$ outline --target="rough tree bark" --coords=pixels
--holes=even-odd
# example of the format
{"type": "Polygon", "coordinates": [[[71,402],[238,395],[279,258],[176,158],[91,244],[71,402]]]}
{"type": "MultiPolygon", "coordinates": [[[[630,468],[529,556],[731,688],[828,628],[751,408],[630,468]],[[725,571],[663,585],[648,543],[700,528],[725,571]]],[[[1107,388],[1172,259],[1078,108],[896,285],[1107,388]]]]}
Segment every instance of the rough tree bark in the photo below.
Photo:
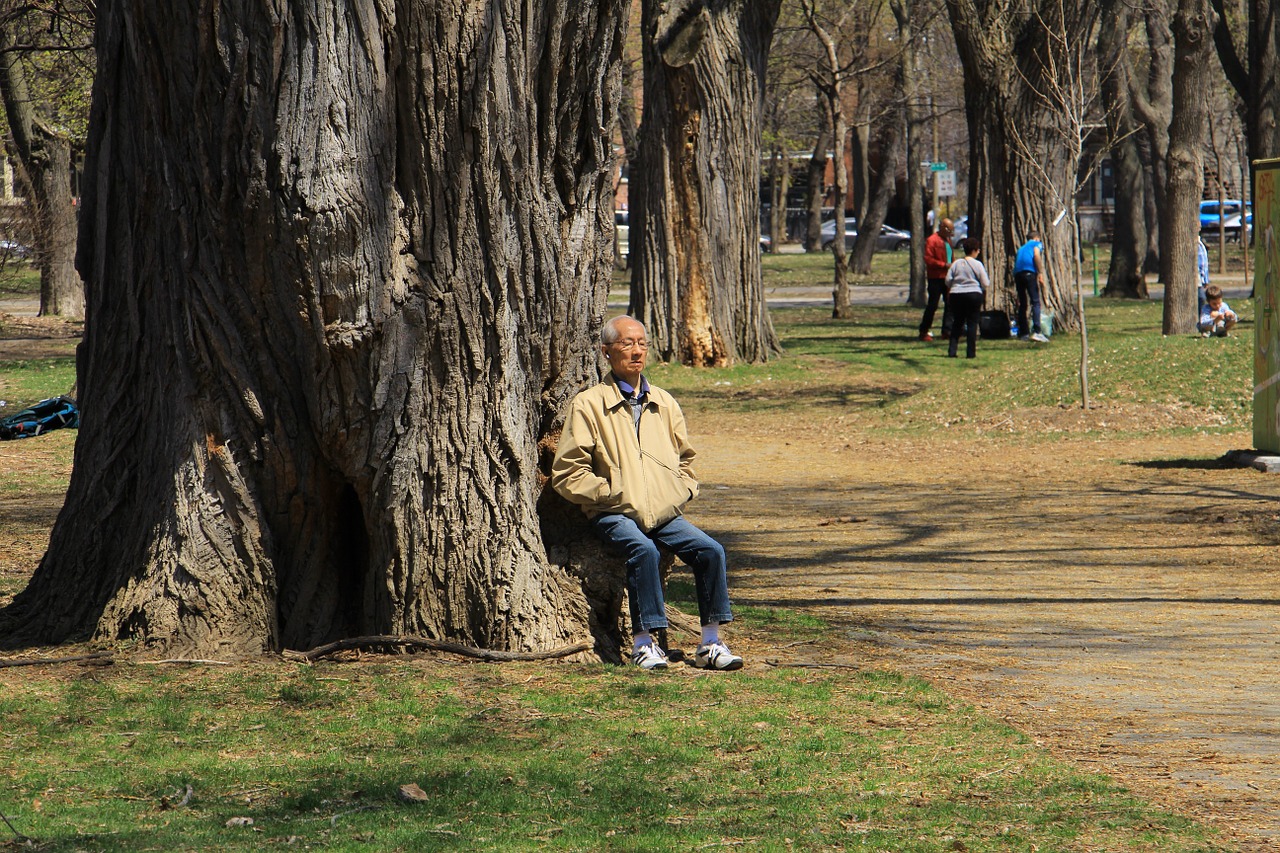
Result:
{"type": "Polygon", "coordinates": [[[539,467],[569,397],[599,372],[595,341],[609,279],[611,149],[624,4],[544,0],[537,4],[283,0],[170,4],[163,15],[133,0],[100,3],[97,38],[98,61],[78,261],[86,281],[88,315],[78,368],[83,417],[67,501],[34,579],[0,619],[4,643],[129,638],[209,655],[309,646],[350,634],[409,634],[497,649],[530,650],[584,638],[589,617],[580,580],[548,560],[536,504],[542,485],[539,467]]]}
{"type": "Polygon", "coordinates": [[[1195,330],[1197,319],[1197,275],[1196,242],[1199,230],[1198,203],[1203,196],[1204,176],[1203,148],[1207,132],[1209,108],[1206,82],[1213,49],[1212,35],[1216,17],[1209,0],[1179,0],[1173,23],[1175,54],[1172,108],[1167,165],[1167,185],[1161,217],[1160,258],[1161,280],[1165,286],[1162,325],[1163,334],[1185,334],[1195,330]]]}
{"type": "Polygon", "coordinates": [[[1108,0],[1104,3],[1097,47],[1099,72],[1102,76],[1102,104],[1106,119],[1115,189],[1115,202],[1111,260],[1103,297],[1146,299],[1148,295],[1144,266],[1148,247],[1145,208],[1143,167],[1138,144],[1139,125],[1134,115],[1130,93],[1133,76],[1128,44],[1132,20],[1132,7],[1124,0],[1108,0]]]}
{"type": "Polygon", "coordinates": [[[1070,131],[1062,111],[1049,108],[1041,94],[1056,87],[1055,70],[1070,67],[1071,56],[1049,54],[1067,45],[1081,45],[1091,30],[1097,8],[1095,0],[1035,0],[1030,9],[982,0],[951,0],[947,6],[965,77],[966,113],[971,143],[969,183],[970,235],[980,237],[994,288],[988,307],[1008,308],[1014,301],[1012,263],[1017,249],[1034,229],[1044,235],[1048,277],[1042,298],[1044,306],[1054,312],[1054,326],[1076,331],[1081,320],[1075,294],[1070,235],[1058,216],[1069,204],[1080,164],[1063,155],[1062,141],[1070,131]]]}
{"type": "Polygon", "coordinates": [[[17,19],[7,15],[0,25],[0,94],[10,130],[10,139],[32,210],[37,236],[37,257],[41,275],[39,314],[79,318],[84,316],[84,292],[75,264],[77,219],[72,190],[71,143],[66,134],[58,131],[38,114],[12,30],[17,19]]]}
{"type": "Polygon", "coordinates": [[[644,0],[642,7],[644,66],[644,110],[634,180],[632,217],[642,220],[641,245],[633,244],[634,267],[629,312],[646,325],[655,357],[695,366],[718,366],[741,362],[762,362],[780,352],[780,344],[769,317],[761,280],[759,254],[759,165],[762,93],[769,48],[781,0],[644,0]]]}

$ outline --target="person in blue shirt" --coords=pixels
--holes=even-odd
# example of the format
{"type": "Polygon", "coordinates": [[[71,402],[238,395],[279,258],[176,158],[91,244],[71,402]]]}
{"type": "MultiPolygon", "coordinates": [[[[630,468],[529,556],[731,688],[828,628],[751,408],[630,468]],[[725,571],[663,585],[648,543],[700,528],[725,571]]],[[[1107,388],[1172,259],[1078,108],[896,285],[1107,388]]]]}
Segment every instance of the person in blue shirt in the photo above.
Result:
{"type": "Polygon", "coordinates": [[[1198,291],[1198,310],[1202,311],[1206,302],[1206,288],[1209,284],[1209,265],[1207,249],[1202,238],[1197,237],[1198,291]]]}
{"type": "Polygon", "coordinates": [[[1045,264],[1039,232],[1031,231],[1027,242],[1020,247],[1015,258],[1014,275],[1017,303],[1017,320],[1020,340],[1029,340],[1043,343],[1049,340],[1042,332],[1041,321],[1041,290],[1045,283],[1045,264]],[[1031,311],[1031,326],[1027,324],[1027,312],[1029,302],[1031,311]]]}

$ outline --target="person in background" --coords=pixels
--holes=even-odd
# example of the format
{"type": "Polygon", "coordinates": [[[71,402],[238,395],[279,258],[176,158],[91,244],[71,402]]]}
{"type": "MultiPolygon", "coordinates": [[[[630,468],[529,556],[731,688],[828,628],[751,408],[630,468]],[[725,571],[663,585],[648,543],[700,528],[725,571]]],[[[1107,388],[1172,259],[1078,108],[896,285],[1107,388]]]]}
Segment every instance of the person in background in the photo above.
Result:
{"type": "Polygon", "coordinates": [[[967,238],[960,243],[965,255],[952,264],[945,279],[951,314],[951,330],[948,357],[956,358],[961,331],[967,335],[966,358],[976,358],[976,342],[979,331],[979,320],[986,290],[990,289],[990,280],[984,266],[977,258],[982,249],[978,238],[967,238]]]}
{"type": "Polygon", "coordinates": [[[1209,284],[1209,264],[1207,248],[1202,238],[1198,236],[1197,241],[1198,290],[1198,311],[1202,312],[1206,301],[1206,289],[1209,284]]]}
{"type": "Polygon", "coordinates": [[[945,281],[952,259],[952,251],[950,243],[954,223],[946,217],[940,221],[938,230],[926,239],[924,252],[925,258],[927,285],[927,302],[919,328],[919,340],[927,342],[933,340],[931,328],[940,298],[943,303],[942,335],[949,338],[952,326],[945,285],[945,281]]]}
{"type": "Polygon", "coordinates": [[[690,465],[696,453],[688,441],[682,410],[670,394],[650,384],[643,374],[649,348],[644,325],[625,315],[608,320],[601,332],[601,348],[611,370],[600,384],[581,392],[572,400],[552,465],[550,483],[567,500],[579,506],[605,544],[625,557],[627,588],[633,636],[633,663],[645,670],[666,670],[669,658],[651,633],[668,626],[660,570],[661,550],[672,552],[693,570],[703,639],[694,654],[693,666],[715,670],[741,669],[744,660],[731,652],[720,637],[720,626],[733,620],[727,588],[727,558],[721,545],[682,516],[683,506],[698,494],[699,486],[690,465]]]}
{"type": "Polygon", "coordinates": [[[1205,288],[1205,303],[1200,312],[1199,322],[1197,326],[1203,337],[1216,336],[1225,338],[1238,321],[1238,317],[1224,300],[1221,288],[1215,285],[1210,285],[1205,288]]]}
{"type": "Polygon", "coordinates": [[[1041,318],[1041,292],[1046,280],[1043,247],[1038,231],[1031,231],[1027,242],[1020,247],[1015,257],[1014,274],[1016,293],[1019,339],[1045,343],[1049,339],[1042,333],[1041,318]],[[1031,326],[1027,324],[1027,314],[1028,302],[1031,310],[1031,326]]]}

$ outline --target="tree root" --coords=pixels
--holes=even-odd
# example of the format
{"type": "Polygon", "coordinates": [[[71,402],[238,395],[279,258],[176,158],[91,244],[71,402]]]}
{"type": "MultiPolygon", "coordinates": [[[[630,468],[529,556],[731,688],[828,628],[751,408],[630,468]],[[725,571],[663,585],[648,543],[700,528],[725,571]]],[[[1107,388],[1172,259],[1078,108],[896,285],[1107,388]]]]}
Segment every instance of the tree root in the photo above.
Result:
{"type": "Polygon", "coordinates": [[[285,659],[310,662],[338,651],[396,646],[452,653],[488,661],[533,661],[561,658],[592,649],[591,641],[584,641],[568,646],[540,652],[510,652],[476,648],[450,642],[412,636],[374,635],[343,639],[316,647],[307,651],[285,650],[281,653],[285,659]]]}
{"type": "Polygon", "coordinates": [[[0,660],[0,668],[9,667],[45,665],[76,662],[91,662],[95,665],[110,665],[115,662],[110,652],[97,652],[85,655],[55,658],[28,658],[0,660]]]}

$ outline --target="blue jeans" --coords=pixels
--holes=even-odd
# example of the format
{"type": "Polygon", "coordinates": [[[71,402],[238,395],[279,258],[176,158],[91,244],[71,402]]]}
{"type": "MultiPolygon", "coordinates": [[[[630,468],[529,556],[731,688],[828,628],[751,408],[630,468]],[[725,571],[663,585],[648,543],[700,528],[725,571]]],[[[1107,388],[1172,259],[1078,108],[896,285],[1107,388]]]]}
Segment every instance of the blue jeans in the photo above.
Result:
{"type": "Polygon", "coordinates": [[[694,525],[680,516],[645,534],[632,519],[620,514],[606,514],[594,518],[591,523],[598,535],[611,547],[626,558],[626,581],[633,632],[649,631],[668,627],[659,566],[661,554],[659,546],[675,554],[693,570],[701,625],[731,622],[732,616],[727,589],[727,566],[725,553],[721,545],[694,525]]]}
{"type": "Polygon", "coordinates": [[[1014,274],[1017,305],[1017,317],[1019,336],[1024,336],[1041,333],[1041,295],[1039,291],[1038,276],[1035,271],[1021,271],[1014,274]],[[1028,300],[1031,308],[1031,325],[1027,324],[1027,314],[1028,300]]]}

